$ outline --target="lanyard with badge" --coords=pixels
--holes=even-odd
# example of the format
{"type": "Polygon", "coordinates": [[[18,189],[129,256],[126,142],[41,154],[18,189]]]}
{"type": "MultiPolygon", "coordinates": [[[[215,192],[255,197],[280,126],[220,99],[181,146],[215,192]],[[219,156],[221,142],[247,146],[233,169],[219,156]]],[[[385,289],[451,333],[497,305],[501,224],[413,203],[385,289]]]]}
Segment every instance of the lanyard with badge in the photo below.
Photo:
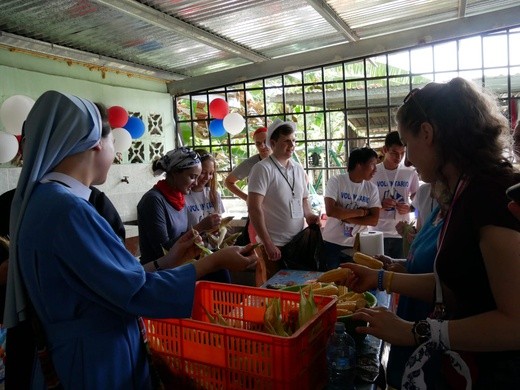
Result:
{"type": "Polygon", "coordinates": [[[289,206],[290,206],[291,218],[303,218],[304,214],[303,213],[302,198],[296,198],[294,190],[295,186],[295,168],[292,169],[292,177],[293,175],[292,186],[289,180],[288,175],[284,175],[277,163],[273,160],[272,156],[268,156],[286,182],[291,190],[292,195],[291,200],[289,206]]]}
{"type": "MultiPolygon", "coordinates": [[[[388,177],[387,170],[383,165],[383,172],[390,188],[389,192],[390,194],[391,199],[395,199],[396,191],[395,186],[397,181],[400,168],[400,165],[396,170],[396,172],[392,183],[390,186],[390,181],[388,177]]],[[[394,219],[396,215],[396,209],[395,207],[388,209],[384,209],[387,211],[394,211],[394,219]]]]}

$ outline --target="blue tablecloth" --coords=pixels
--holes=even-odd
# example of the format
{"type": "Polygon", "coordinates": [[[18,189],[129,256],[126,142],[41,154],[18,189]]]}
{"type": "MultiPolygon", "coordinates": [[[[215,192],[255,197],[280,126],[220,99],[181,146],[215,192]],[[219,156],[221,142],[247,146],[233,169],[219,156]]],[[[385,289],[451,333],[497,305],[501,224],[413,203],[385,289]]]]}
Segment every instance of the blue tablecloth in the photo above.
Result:
{"type": "MultiPolygon", "coordinates": [[[[357,390],[376,389],[374,384],[379,373],[380,361],[383,344],[381,340],[368,334],[364,339],[358,340],[356,348],[358,357],[357,372],[357,381],[356,386],[357,390]]],[[[309,271],[285,270],[281,270],[268,280],[260,287],[269,288],[282,288],[286,286],[299,285],[304,284],[310,280],[316,279],[323,272],[309,271]]],[[[375,295],[377,299],[377,306],[390,307],[391,296],[385,292],[375,290],[370,292],[375,295]]]]}

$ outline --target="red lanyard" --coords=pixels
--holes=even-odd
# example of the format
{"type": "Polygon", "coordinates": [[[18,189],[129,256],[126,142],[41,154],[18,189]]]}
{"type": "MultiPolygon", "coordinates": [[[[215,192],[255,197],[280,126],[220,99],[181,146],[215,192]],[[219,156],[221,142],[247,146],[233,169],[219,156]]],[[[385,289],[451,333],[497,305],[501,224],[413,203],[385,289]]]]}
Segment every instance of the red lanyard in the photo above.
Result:
{"type": "Polygon", "coordinates": [[[435,257],[433,270],[436,284],[435,289],[435,308],[433,314],[434,318],[443,318],[445,313],[445,307],[443,303],[442,288],[439,276],[437,270],[437,261],[439,254],[444,242],[444,240],[451,216],[455,203],[470,181],[461,177],[458,182],[455,193],[453,197],[438,239],[437,244],[437,252],[435,257]]]}

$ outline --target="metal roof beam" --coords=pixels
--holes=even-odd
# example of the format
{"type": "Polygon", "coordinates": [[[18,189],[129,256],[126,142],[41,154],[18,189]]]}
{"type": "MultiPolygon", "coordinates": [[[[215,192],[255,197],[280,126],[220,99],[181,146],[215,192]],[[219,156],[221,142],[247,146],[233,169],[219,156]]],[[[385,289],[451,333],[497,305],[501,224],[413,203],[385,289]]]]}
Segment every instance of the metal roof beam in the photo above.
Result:
{"type": "Polygon", "coordinates": [[[133,0],[94,0],[95,2],[127,14],[132,17],[138,18],[173,33],[181,35],[198,41],[213,47],[238,56],[254,62],[264,61],[270,59],[260,53],[254,51],[188,23],[148,6],[133,0]]]}
{"type": "Polygon", "coordinates": [[[458,17],[461,18],[465,17],[466,13],[467,4],[467,0],[459,0],[458,3],[458,17]]]}
{"type": "Polygon", "coordinates": [[[70,48],[63,46],[20,36],[2,31],[0,31],[0,46],[10,47],[15,51],[25,51],[62,59],[67,60],[71,60],[86,64],[102,67],[116,71],[135,74],[147,77],[160,79],[164,81],[179,79],[183,79],[187,76],[181,74],[165,71],[159,69],[105,56],[70,48]]]}
{"type": "Polygon", "coordinates": [[[361,38],[351,29],[349,25],[342,20],[337,13],[326,1],[322,0],[307,0],[308,3],[330,24],[339,32],[347,38],[350,42],[357,41],[361,38]]]}
{"type": "Polygon", "coordinates": [[[168,90],[171,95],[178,96],[192,92],[200,91],[280,74],[348,60],[369,55],[374,55],[424,44],[463,37],[500,29],[518,26],[520,22],[520,5],[497,11],[449,21],[419,28],[338,45],[289,56],[286,56],[255,64],[242,66],[227,70],[168,83],[168,90]]]}

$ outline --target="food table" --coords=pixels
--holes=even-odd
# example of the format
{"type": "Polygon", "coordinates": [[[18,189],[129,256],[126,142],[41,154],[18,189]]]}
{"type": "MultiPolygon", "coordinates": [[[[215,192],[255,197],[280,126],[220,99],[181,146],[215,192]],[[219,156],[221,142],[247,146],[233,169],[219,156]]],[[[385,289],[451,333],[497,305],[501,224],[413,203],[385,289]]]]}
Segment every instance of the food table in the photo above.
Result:
{"type": "MultiPolygon", "coordinates": [[[[356,344],[358,360],[357,365],[357,375],[356,386],[357,390],[367,390],[376,388],[375,382],[379,373],[381,355],[383,347],[383,342],[379,339],[368,334],[365,338],[356,338],[356,344]]],[[[316,279],[322,272],[311,271],[281,270],[268,280],[260,287],[277,289],[289,286],[305,284],[306,281],[316,279]]],[[[369,291],[377,297],[377,306],[390,307],[390,295],[385,292],[377,291],[369,291]]]]}

